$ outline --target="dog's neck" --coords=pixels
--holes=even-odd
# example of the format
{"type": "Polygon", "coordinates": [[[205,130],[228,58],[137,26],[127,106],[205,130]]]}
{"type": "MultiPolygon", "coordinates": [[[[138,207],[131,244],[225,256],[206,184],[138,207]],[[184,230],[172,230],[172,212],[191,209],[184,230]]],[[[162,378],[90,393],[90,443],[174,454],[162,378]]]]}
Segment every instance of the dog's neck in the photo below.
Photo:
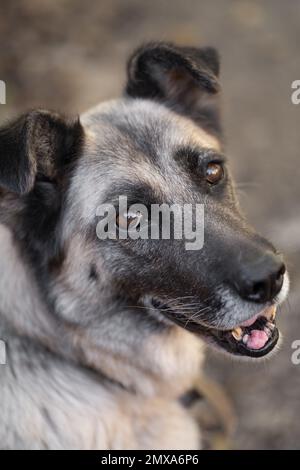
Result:
{"type": "MultiPolygon", "coordinates": [[[[145,312],[139,314],[133,309],[122,309],[109,312],[109,321],[102,322],[100,316],[98,325],[81,327],[70,322],[64,322],[50,311],[43,297],[33,274],[21,255],[19,248],[10,231],[4,225],[0,225],[0,251],[1,267],[0,288],[1,295],[0,304],[0,324],[5,325],[4,332],[9,331],[19,336],[24,336],[46,348],[53,353],[67,360],[92,368],[128,390],[151,396],[157,394],[163,394],[169,396],[178,396],[192,386],[200,370],[203,357],[203,347],[201,342],[191,334],[176,326],[164,325],[156,317],[146,316],[145,312]]],[[[9,341],[9,336],[1,339],[9,341]]],[[[103,308],[109,307],[104,303],[103,308]]]]}

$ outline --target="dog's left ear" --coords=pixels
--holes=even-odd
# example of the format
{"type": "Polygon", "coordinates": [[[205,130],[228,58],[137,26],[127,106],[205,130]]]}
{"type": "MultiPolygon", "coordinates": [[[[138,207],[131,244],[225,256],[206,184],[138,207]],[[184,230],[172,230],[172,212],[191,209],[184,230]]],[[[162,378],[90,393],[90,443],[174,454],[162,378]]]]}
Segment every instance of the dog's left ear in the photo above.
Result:
{"type": "Polygon", "coordinates": [[[83,134],[83,129],[78,119],[69,120],[57,114],[42,110],[36,110],[27,113],[0,129],[0,188],[20,195],[28,193],[32,190],[38,177],[52,181],[56,181],[60,174],[62,168],[72,160],[80,145],[83,134]]]}
{"type": "Polygon", "coordinates": [[[126,94],[132,97],[147,98],[162,102],[173,110],[189,117],[198,124],[215,134],[220,134],[220,124],[218,94],[220,87],[218,79],[219,71],[219,59],[217,51],[212,48],[179,47],[166,43],[150,43],[135,51],[128,62],[128,80],[126,88],[126,94]]]}

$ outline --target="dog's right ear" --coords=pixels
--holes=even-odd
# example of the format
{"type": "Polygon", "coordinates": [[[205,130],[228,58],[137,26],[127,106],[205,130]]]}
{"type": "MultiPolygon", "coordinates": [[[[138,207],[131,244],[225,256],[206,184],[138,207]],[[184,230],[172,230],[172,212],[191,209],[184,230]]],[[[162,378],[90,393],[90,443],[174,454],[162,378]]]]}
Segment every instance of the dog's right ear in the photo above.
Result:
{"type": "Polygon", "coordinates": [[[0,187],[11,192],[22,195],[30,192],[33,189],[37,175],[54,182],[59,175],[60,170],[64,165],[69,163],[77,152],[83,137],[83,130],[79,120],[69,120],[55,113],[41,110],[36,110],[23,115],[0,129],[0,187]]]}
{"type": "Polygon", "coordinates": [[[218,136],[221,132],[219,109],[219,96],[220,86],[218,78],[219,72],[219,57],[217,51],[213,48],[207,47],[203,48],[181,47],[168,43],[149,43],[136,50],[128,61],[128,78],[125,92],[129,97],[151,99],[162,103],[173,110],[190,118],[199,125],[218,136]]]}

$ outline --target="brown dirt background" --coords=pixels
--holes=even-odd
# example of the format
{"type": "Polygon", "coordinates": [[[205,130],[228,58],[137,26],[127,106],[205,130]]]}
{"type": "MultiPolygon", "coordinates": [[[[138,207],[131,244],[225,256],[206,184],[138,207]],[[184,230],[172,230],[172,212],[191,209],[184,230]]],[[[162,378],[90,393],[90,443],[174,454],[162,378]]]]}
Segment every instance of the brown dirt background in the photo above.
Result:
{"type": "Polygon", "coordinates": [[[286,254],[291,276],[291,292],[289,303],[280,312],[284,343],[280,353],[273,360],[255,365],[224,360],[221,356],[209,353],[206,372],[222,383],[233,400],[239,416],[239,425],[234,441],[234,448],[300,449],[300,366],[291,364],[292,341],[300,338],[300,321],[298,304],[300,299],[300,217],[299,213],[300,181],[299,153],[300,149],[300,107],[291,103],[291,82],[300,78],[300,1],[256,0],[176,0],[128,1],[114,0],[43,0],[0,0],[0,78],[7,82],[7,106],[0,105],[0,121],[28,108],[40,106],[72,113],[79,113],[98,102],[118,95],[124,83],[124,64],[133,47],[150,39],[168,40],[197,45],[214,45],[220,50],[222,58],[223,105],[228,149],[236,179],[241,185],[241,202],[250,219],[262,233],[270,237],[286,254]]]}

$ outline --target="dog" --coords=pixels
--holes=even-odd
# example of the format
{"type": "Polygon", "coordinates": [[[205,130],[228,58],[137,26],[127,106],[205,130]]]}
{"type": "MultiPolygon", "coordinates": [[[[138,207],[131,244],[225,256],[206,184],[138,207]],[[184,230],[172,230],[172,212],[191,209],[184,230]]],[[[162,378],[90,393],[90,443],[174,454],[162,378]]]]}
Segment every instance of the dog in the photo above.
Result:
{"type": "MultiPolygon", "coordinates": [[[[225,155],[220,113],[219,57],[214,48],[179,47],[173,44],[152,42],[137,49],[128,61],[126,86],[122,98],[100,104],[78,118],[71,119],[51,111],[31,110],[0,129],[0,337],[6,344],[6,364],[0,367],[0,446],[4,449],[201,449],[201,430],[181,398],[193,388],[200,375],[207,343],[231,356],[253,360],[270,355],[276,348],[280,335],[275,322],[276,307],[287,297],[289,280],[282,255],[248,224],[238,205],[233,182],[225,155]],[[132,204],[204,204],[204,246],[198,250],[187,250],[183,239],[99,239],[96,234],[98,206],[102,204],[115,204],[121,194],[132,204]]],[[[117,213],[116,227],[128,226],[140,216],[138,211],[117,213]]]]}

